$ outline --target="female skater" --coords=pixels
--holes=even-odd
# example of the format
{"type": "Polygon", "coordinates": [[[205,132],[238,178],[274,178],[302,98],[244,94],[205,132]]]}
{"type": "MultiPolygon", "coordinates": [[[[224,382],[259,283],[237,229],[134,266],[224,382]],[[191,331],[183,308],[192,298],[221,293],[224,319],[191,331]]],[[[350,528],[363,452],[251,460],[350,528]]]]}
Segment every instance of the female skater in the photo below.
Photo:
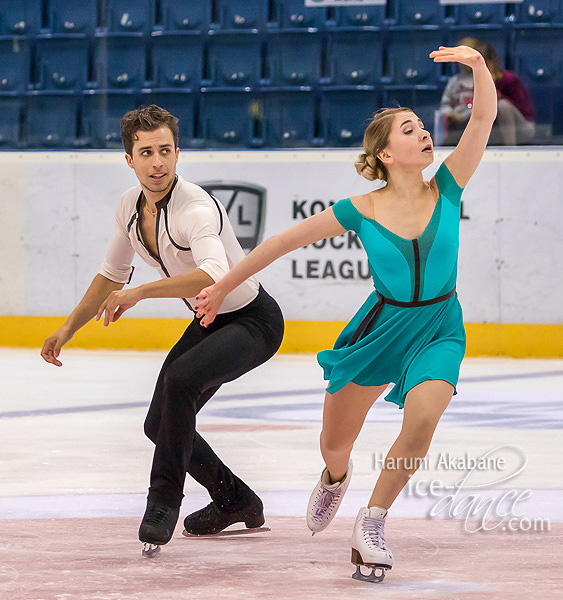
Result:
{"type": "Polygon", "coordinates": [[[494,82],[481,54],[473,48],[462,46],[452,48],[442,47],[428,55],[436,62],[459,62],[474,70],[474,105],[471,117],[456,149],[445,160],[429,183],[423,180],[422,171],[433,162],[432,138],[410,108],[389,108],[378,111],[364,133],[364,152],[356,163],[357,172],[370,180],[386,180],[386,186],[366,194],[346,199],[290,229],[264,241],[222,279],[196,296],[196,311],[204,328],[212,322],[225,296],[247,278],[290,251],[351,229],[359,235],[368,256],[375,289],[337,339],[334,348],[319,353],[318,360],[329,383],[326,394],[320,445],[326,467],[308,505],[307,523],[313,534],[326,528],[335,514],[352,475],[351,452],[369,409],[391,381],[396,384],[385,399],[405,408],[402,429],[387,455],[385,466],[381,473],[367,506],[360,509],[353,531],[352,562],[358,566],[355,578],[380,582],[394,561],[383,535],[386,513],[428,451],[437,424],[455,391],[465,347],[462,313],[455,290],[461,193],[480,162],[496,115],[497,100],[494,82]],[[373,569],[369,576],[360,573],[360,564],[373,569]],[[375,568],[382,569],[377,578],[375,568]]]}

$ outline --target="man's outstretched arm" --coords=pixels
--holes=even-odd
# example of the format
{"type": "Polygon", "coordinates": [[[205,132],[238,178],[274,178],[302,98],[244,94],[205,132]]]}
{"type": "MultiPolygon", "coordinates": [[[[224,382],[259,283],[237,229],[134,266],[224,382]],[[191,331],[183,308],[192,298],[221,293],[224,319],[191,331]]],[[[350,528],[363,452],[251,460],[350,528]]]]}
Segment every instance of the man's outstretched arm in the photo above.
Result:
{"type": "Polygon", "coordinates": [[[68,342],[78,330],[82,327],[96,315],[100,306],[108,297],[114,291],[121,290],[125,284],[112,281],[100,274],[97,274],[80,302],[68,317],[63,326],[53,333],[50,337],[45,340],[43,347],[41,351],[41,355],[45,361],[57,366],[62,366],[62,364],[58,359],[62,346],[68,342]]]}

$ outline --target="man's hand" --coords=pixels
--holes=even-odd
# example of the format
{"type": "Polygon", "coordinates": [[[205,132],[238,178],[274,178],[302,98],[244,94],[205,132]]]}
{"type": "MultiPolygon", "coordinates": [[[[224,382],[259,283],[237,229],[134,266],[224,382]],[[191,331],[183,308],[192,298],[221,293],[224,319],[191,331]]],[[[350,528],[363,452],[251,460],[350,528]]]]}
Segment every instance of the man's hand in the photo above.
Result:
{"type": "Polygon", "coordinates": [[[47,362],[59,367],[63,364],[57,359],[60,353],[61,347],[65,344],[72,338],[72,334],[67,329],[61,328],[45,340],[41,353],[42,358],[47,362]]]}
{"type": "Polygon", "coordinates": [[[96,316],[97,322],[105,312],[104,326],[108,326],[110,322],[116,322],[126,310],[131,308],[137,304],[143,297],[140,287],[127,290],[112,291],[105,301],[101,305],[96,316]]]}

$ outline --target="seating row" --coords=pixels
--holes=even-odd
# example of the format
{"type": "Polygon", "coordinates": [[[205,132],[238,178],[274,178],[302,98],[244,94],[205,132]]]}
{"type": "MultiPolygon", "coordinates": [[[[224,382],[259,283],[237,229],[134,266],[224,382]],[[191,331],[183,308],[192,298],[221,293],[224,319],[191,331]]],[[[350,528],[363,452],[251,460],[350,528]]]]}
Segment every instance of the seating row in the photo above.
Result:
{"type": "MultiPolygon", "coordinates": [[[[281,32],[264,37],[253,33],[241,34],[215,33],[208,35],[155,34],[149,38],[133,33],[119,36],[101,35],[91,39],[80,37],[41,37],[34,42],[18,37],[0,38],[0,92],[23,92],[29,90],[138,89],[146,87],[185,89],[215,86],[249,87],[258,86],[365,85],[391,84],[402,85],[442,85],[453,72],[453,65],[432,62],[427,55],[440,45],[457,43],[462,36],[475,35],[475,30],[461,29],[443,36],[442,32],[433,30],[412,30],[389,33],[368,31],[308,32],[281,32]]],[[[493,44],[502,62],[530,82],[555,82],[563,78],[563,28],[548,27],[507,31],[485,30],[478,32],[479,38],[493,44]]]]}
{"type": "Polygon", "coordinates": [[[103,31],[124,33],[139,32],[149,33],[156,30],[173,31],[205,31],[211,28],[232,30],[346,27],[436,27],[442,25],[495,27],[510,23],[533,25],[549,23],[563,23],[563,0],[524,0],[520,2],[499,2],[451,3],[438,0],[389,0],[379,5],[354,6],[330,8],[306,6],[305,0],[61,0],[2,0],[0,7],[0,35],[35,35],[39,33],[66,34],[92,34],[96,31],[103,31]]]}
{"type": "MultiPolygon", "coordinates": [[[[120,121],[124,113],[140,105],[155,103],[169,110],[180,119],[180,146],[186,148],[232,148],[336,146],[360,146],[364,129],[373,113],[382,106],[407,106],[413,108],[422,119],[427,129],[433,133],[435,111],[439,106],[442,89],[425,87],[392,87],[381,89],[368,86],[356,87],[335,86],[320,89],[267,89],[259,91],[205,88],[198,92],[145,90],[140,93],[129,90],[107,93],[91,90],[78,94],[70,92],[32,92],[19,96],[0,94],[0,147],[5,148],[121,148],[120,121]]],[[[555,134],[563,135],[563,112],[555,110],[563,101],[563,86],[545,86],[537,92],[545,105],[547,118],[555,134]]]]}
{"type": "MultiPolygon", "coordinates": [[[[203,89],[199,94],[184,91],[166,92],[146,91],[138,95],[130,90],[106,94],[94,91],[77,94],[62,92],[41,93],[31,92],[22,97],[0,96],[0,139],[4,146],[45,147],[85,147],[104,148],[121,147],[119,123],[123,114],[141,104],[155,103],[168,109],[180,119],[180,143],[182,147],[295,147],[327,144],[343,146],[360,144],[366,120],[379,108],[384,105],[384,94],[379,90],[367,87],[363,89],[336,88],[325,90],[321,98],[311,90],[270,90],[259,93],[248,91],[225,89],[203,89]]],[[[440,91],[401,94],[399,90],[392,95],[395,102],[421,99],[420,104],[436,105],[439,101],[440,91]]],[[[385,100],[393,101],[389,92],[385,100]]]]}

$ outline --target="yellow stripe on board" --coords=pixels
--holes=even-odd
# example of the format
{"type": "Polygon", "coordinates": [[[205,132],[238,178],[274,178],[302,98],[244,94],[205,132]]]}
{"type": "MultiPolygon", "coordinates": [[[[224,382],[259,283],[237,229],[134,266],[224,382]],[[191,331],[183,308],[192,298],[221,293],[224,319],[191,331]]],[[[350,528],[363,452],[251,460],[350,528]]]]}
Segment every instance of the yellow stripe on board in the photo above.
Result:
{"type": "MultiPolygon", "coordinates": [[[[465,324],[467,335],[467,356],[490,356],[499,355],[520,358],[563,357],[563,325],[509,324],[470,324],[465,324]]],[[[180,319],[128,319],[124,318],[106,328],[99,322],[91,321],[77,333],[67,346],[91,349],[103,348],[143,350],[156,349],[170,349],[191,321],[180,319]]],[[[288,321],[283,343],[279,352],[290,353],[313,353],[331,347],[345,324],[340,322],[304,321],[288,321]]],[[[12,317],[2,316],[0,320],[0,346],[41,347],[45,339],[64,323],[64,317],[12,317]]]]}

